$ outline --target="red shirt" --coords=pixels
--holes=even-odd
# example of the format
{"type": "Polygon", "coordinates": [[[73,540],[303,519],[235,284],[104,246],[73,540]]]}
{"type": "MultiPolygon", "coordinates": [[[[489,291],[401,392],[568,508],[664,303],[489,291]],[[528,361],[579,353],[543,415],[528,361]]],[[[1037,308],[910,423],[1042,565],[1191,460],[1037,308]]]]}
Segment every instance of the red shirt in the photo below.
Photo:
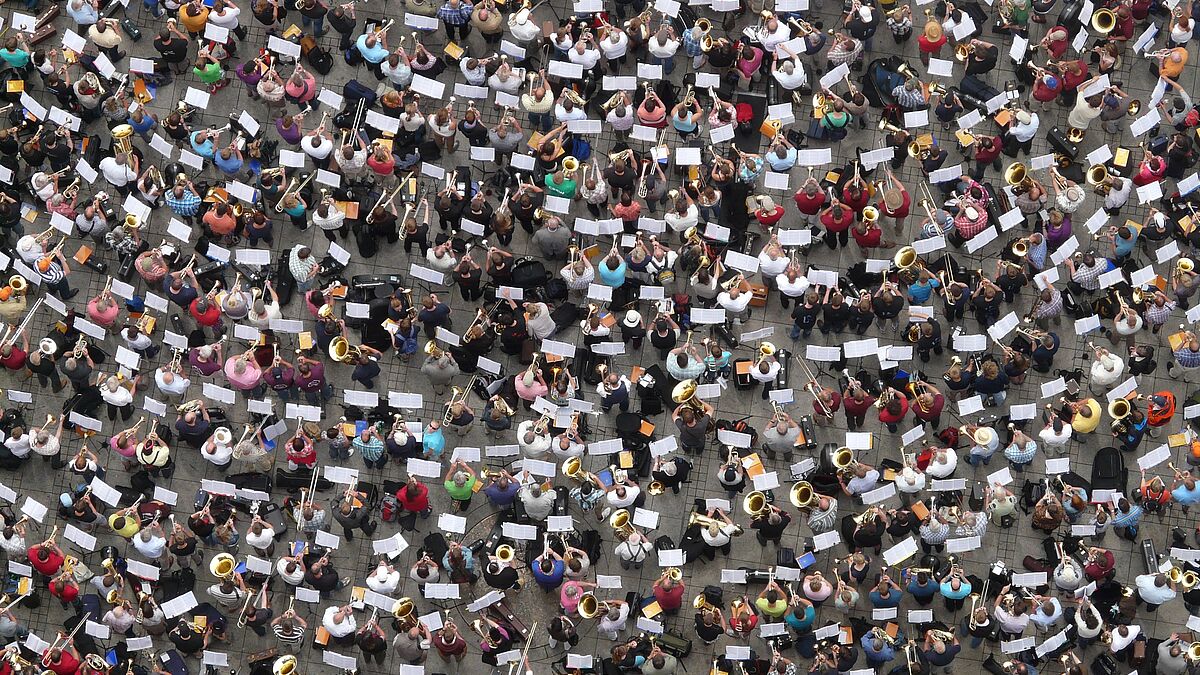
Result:
{"type": "Polygon", "coordinates": [[[946,44],[947,38],[944,33],[935,43],[930,41],[922,34],[918,39],[919,48],[921,52],[932,54],[937,54],[940,50],[942,46],[946,44]]]}
{"type": "Polygon", "coordinates": [[[863,415],[874,406],[876,398],[868,394],[864,393],[864,398],[860,401],[853,396],[842,399],[846,414],[850,416],[856,416],[863,415]]]}
{"type": "Polygon", "coordinates": [[[58,675],[75,675],[81,664],[78,659],[68,652],[65,651],[60,653],[60,659],[56,662],[52,661],[48,668],[58,675]]]}
{"type": "Polygon", "coordinates": [[[408,485],[399,489],[396,494],[397,501],[405,510],[415,512],[423,511],[429,508],[429,490],[427,486],[421,483],[416,483],[417,493],[414,497],[409,498],[409,492],[408,485]]]}
{"type": "Polygon", "coordinates": [[[49,588],[52,595],[58,598],[64,602],[73,602],[79,597],[79,587],[75,584],[63,584],[62,591],[56,592],[56,584],[50,584],[49,588]]]}
{"type": "Polygon", "coordinates": [[[822,214],[820,218],[822,225],[830,232],[839,233],[848,229],[852,224],[854,217],[852,212],[847,209],[843,208],[842,213],[842,218],[838,220],[833,219],[832,211],[828,211],[822,214]]]}
{"type": "Polygon", "coordinates": [[[46,576],[51,577],[55,576],[59,571],[64,561],[64,557],[62,553],[55,548],[48,548],[49,555],[45,561],[39,560],[38,553],[42,546],[40,543],[29,548],[27,552],[27,556],[30,563],[38,572],[46,576]]]}
{"type": "Polygon", "coordinates": [[[823,191],[810,196],[801,190],[794,193],[794,199],[800,212],[807,215],[814,215],[818,213],[824,205],[827,197],[823,191]]]}
{"type": "Polygon", "coordinates": [[[315,447],[310,443],[306,443],[297,451],[291,443],[287,443],[286,458],[296,464],[311,467],[315,462],[317,457],[315,447]]]}
{"type": "Polygon", "coordinates": [[[654,594],[661,608],[665,611],[671,611],[680,609],[685,590],[684,584],[675,584],[671,589],[666,589],[659,585],[654,588],[654,594]]]}
{"type": "Polygon", "coordinates": [[[1076,74],[1068,70],[1060,76],[1064,90],[1072,90],[1076,89],[1084,82],[1089,79],[1088,64],[1085,60],[1078,59],[1071,62],[1079,64],[1081,68],[1081,72],[1076,74]]]}
{"type": "Polygon", "coordinates": [[[1091,581],[1097,581],[1103,578],[1114,568],[1115,560],[1113,552],[1105,550],[1099,561],[1090,562],[1084,566],[1084,573],[1091,581]]]}
{"type": "MultiPolygon", "coordinates": [[[[841,394],[837,392],[833,392],[829,403],[825,404],[829,408],[830,412],[835,412],[839,410],[842,400],[841,394]]],[[[824,416],[824,413],[821,405],[814,397],[813,404],[814,412],[818,415],[824,416]]]]}
{"type": "Polygon", "coordinates": [[[882,237],[882,232],[879,227],[874,227],[860,230],[857,226],[851,230],[851,234],[858,245],[863,248],[874,248],[880,245],[882,237]]]}
{"type": "Polygon", "coordinates": [[[1000,136],[992,137],[992,145],[991,149],[985,150],[981,146],[977,145],[975,156],[976,161],[982,163],[989,163],[997,159],[1002,151],[1002,140],[1000,136]]]}
{"type": "Polygon", "coordinates": [[[903,420],[909,409],[909,403],[906,397],[899,395],[895,398],[899,401],[901,408],[898,415],[894,415],[890,413],[887,406],[879,411],[879,419],[882,424],[895,424],[903,420]]]}
{"type": "Polygon", "coordinates": [[[189,312],[200,325],[207,327],[212,327],[218,324],[221,318],[221,313],[215,302],[209,302],[207,310],[204,314],[199,313],[197,309],[199,298],[193,300],[189,308],[189,312]]]}
{"type": "Polygon", "coordinates": [[[912,409],[915,417],[922,420],[929,421],[939,417],[945,405],[945,398],[941,393],[934,395],[934,401],[929,411],[924,411],[921,405],[914,405],[912,409]]]}
{"type": "Polygon", "coordinates": [[[865,189],[861,190],[859,197],[856,199],[851,196],[849,185],[845,185],[842,190],[842,202],[851,209],[856,212],[860,212],[870,203],[870,193],[865,189]]]}
{"type": "Polygon", "coordinates": [[[878,202],[877,206],[881,213],[890,217],[900,219],[908,217],[910,214],[912,200],[910,195],[907,190],[901,191],[902,199],[902,205],[894,211],[889,210],[882,199],[878,202]]]}
{"type": "Polygon", "coordinates": [[[1049,102],[1055,100],[1063,88],[1063,83],[1061,79],[1056,76],[1055,79],[1056,86],[1052,88],[1047,85],[1044,78],[1038,78],[1034,86],[1032,94],[1033,98],[1040,102],[1049,102]]]}
{"type": "Polygon", "coordinates": [[[764,210],[758,210],[755,214],[760,224],[765,227],[770,227],[779,222],[782,218],[784,214],[784,208],[777,205],[774,211],[769,213],[764,210]]]}
{"type": "Polygon", "coordinates": [[[0,356],[0,363],[6,368],[10,370],[17,370],[23,367],[25,363],[27,355],[25,351],[13,345],[7,357],[0,356]]]}

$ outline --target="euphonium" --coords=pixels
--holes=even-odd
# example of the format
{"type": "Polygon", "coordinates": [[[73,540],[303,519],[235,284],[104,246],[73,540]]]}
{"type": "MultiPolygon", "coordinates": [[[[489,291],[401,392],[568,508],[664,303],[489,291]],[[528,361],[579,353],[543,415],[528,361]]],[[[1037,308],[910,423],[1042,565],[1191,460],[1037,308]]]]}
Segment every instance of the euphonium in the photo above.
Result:
{"type": "Polygon", "coordinates": [[[898,250],[893,259],[893,264],[901,270],[908,270],[919,264],[919,260],[918,255],[914,247],[910,246],[904,246],[898,250]]]}
{"type": "Polygon", "coordinates": [[[614,529],[614,533],[617,538],[622,541],[626,540],[634,531],[631,522],[631,516],[628,510],[624,509],[618,509],[609,517],[609,525],[614,529]]]}
{"type": "Polygon", "coordinates": [[[495,555],[498,560],[503,563],[510,563],[515,557],[515,549],[511,546],[506,544],[502,544],[496,548],[495,555]]]}
{"type": "Polygon", "coordinates": [[[568,155],[562,161],[562,168],[564,175],[569,178],[574,176],[574,175],[579,169],[579,162],[576,157],[568,155]]]}
{"type": "Polygon", "coordinates": [[[10,277],[8,284],[14,295],[21,296],[26,294],[28,287],[28,283],[24,277],[19,274],[15,274],[10,277]]]}
{"type": "MultiPolygon", "coordinates": [[[[1118,398],[1108,404],[1107,413],[1115,420],[1122,420],[1132,412],[1132,408],[1128,400],[1123,398],[1118,398]]],[[[1178,568],[1172,568],[1174,571],[1178,568]]]]}
{"type": "Polygon", "coordinates": [[[562,464],[562,474],[578,482],[582,482],[588,479],[588,473],[582,469],[580,457],[570,457],[562,464]]]}
{"type": "MultiPolygon", "coordinates": [[[[1195,262],[1189,258],[1182,258],[1177,262],[1176,269],[1177,274],[1185,274],[1191,272],[1195,269],[1195,262]]],[[[11,278],[10,280],[10,285],[13,285],[11,278]]],[[[14,285],[14,291],[16,291],[16,286],[14,285]]]]}
{"type": "MultiPolygon", "coordinates": [[[[111,132],[112,137],[114,142],[121,152],[125,154],[128,159],[132,157],[133,151],[130,138],[135,132],[132,126],[128,124],[122,124],[114,127],[111,132]]],[[[129,159],[130,163],[132,163],[132,159],[129,159]]]]}
{"type": "Polygon", "coordinates": [[[600,614],[600,603],[596,598],[594,594],[589,592],[584,594],[580,599],[578,605],[578,611],[581,617],[586,619],[590,619],[594,618],[600,614]]]}
{"type": "Polygon", "coordinates": [[[834,452],[832,459],[834,467],[840,471],[849,467],[854,461],[854,453],[849,447],[840,447],[834,452]]]}
{"type": "Polygon", "coordinates": [[[881,119],[878,125],[878,131],[886,131],[891,133],[895,133],[904,130],[900,127],[896,126],[892,124],[886,119],[881,119]]]}
{"type": "Polygon", "coordinates": [[[863,209],[862,215],[865,223],[874,224],[878,222],[880,214],[878,209],[874,206],[868,206],[863,209]]]}
{"type": "Polygon", "coordinates": [[[399,630],[405,631],[417,625],[417,618],[415,612],[415,603],[408,597],[402,597],[394,603],[392,610],[396,623],[400,626],[399,630]]]}
{"type": "Polygon", "coordinates": [[[1190,643],[1186,651],[1188,660],[1194,663],[1196,662],[1200,662],[1200,641],[1190,643]]]}
{"type": "Polygon", "coordinates": [[[682,405],[686,405],[700,412],[704,412],[704,403],[696,395],[698,384],[695,379],[688,379],[676,385],[672,391],[672,400],[676,403],[682,405]]]}
{"type": "Polygon", "coordinates": [[[350,344],[344,337],[338,336],[333,339],[330,343],[328,351],[330,357],[334,360],[343,363],[354,363],[361,353],[359,347],[350,344]]]}
{"type": "Polygon", "coordinates": [[[440,359],[444,354],[444,350],[440,349],[435,343],[434,340],[428,340],[422,351],[428,356],[430,356],[436,359],[440,359]]]}

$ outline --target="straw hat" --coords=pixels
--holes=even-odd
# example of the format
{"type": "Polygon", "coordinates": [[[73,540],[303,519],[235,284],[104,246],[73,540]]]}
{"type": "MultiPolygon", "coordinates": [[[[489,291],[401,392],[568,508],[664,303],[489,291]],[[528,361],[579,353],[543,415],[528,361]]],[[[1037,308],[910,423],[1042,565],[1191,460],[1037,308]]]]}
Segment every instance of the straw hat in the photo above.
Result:
{"type": "Polygon", "coordinates": [[[627,327],[634,328],[639,326],[642,318],[639,312],[635,310],[629,310],[626,314],[623,321],[623,325],[627,327]]]}
{"type": "Polygon", "coordinates": [[[924,28],[924,36],[929,41],[936,41],[941,39],[943,35],[942,27],[940,23],[930,20],[932,21],[927,22],[924,28]]]}
{"type": "Polygon", "coordinates": [[[993,429],[986,427],[981,427],[975,431],[972,437],[976,444],[982,447],[988,447],[995,439],[995,433],[993,429]]]}

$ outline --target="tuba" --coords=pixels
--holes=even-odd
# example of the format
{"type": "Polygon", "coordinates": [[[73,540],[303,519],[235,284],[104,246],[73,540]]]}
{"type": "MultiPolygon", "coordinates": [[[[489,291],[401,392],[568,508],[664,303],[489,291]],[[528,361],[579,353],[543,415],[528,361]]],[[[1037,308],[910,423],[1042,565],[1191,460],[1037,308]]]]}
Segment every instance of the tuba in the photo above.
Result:
{"type": "Polygon", "coordinates": [[[759,518],[767,515],[770,511],[770,507],[767,502],[766,493],[756,490],[751,492],[744,498],[742,506],[744,512],[754,518],[759,518]]]}
{"type": "Polygon", "coordinates": [[[1117,19],[1116,15],[1112,10],[1105,8],[1101,8],[1093,13],[1090,24],[1092,28],[1103,37],[1107,35],[1113,31],[1117,24],[1117,19]]]}
{"type": "Polygon", "coordinates": [[[500,562],[505,564],[510,563],[515,559],[515,549],[511,546],[507,544],[500,544],[495,551],[495,556],[500,562]]]}
{"type": "Polygon", "coordinates": [[[594,594],[589,592],[583,595],[580,599],[578,605],[578,612],[582,618],[589,619],[595,618],[601,614],[604,608],[606,609],[605,605],[597,600],[594,594]]]}
{"type": "Polygon", "coordinates": [[[234,557],[227,553],[220,553],[215,556],[210,563],[210,571],[213,576],[223,580],[232,578],[236,567],[236,561],[234,557]]]}

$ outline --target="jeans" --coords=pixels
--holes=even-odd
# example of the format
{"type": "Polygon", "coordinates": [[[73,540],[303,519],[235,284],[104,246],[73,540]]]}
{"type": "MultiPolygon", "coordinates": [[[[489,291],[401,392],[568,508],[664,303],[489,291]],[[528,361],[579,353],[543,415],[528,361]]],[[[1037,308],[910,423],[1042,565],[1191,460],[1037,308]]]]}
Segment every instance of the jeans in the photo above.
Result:
{"type": "Polygon", "coordinates": [[[981,464],[990,464],[991,455],[986,456],[970,453],[965,456],[965,460],[974,467],[977,467],[981,464]]]}
{"type": "Polygon", "coordinates": [[[530,124],[543,133],[548,132],[552,127],[553,121],[553,117],[551,113],[542,113],[530,112],[529,114],[530,124]]]}
{"type": "Polygon", "coordinates": [[[305,392],[304,396],[307,404],[310,405],[322,406],[333,397],[333,386],[326,383],[321,391],[313,392],[305,392]]]}
{"type": "Polygon", "coordinates": [[[994,406],[1002,406],[1006,400],[1007,392],[1002,390],[993,394],[989,396],[985,396],[985,401],[990,398],[994,406]]]}
{"type": "Polygon", "coordinates": [[[302,25],[306,31],[310,29],[317,38],[324,34],[324,17],[314,19],[307,17],[302,17],[302,25]]]}
{"type": "Polygon", "coordinates": [[[675,66],[674,58],[652,57],[654,63],[662,66],[663,77],[668,76],[672,73],[675,66]]]}

